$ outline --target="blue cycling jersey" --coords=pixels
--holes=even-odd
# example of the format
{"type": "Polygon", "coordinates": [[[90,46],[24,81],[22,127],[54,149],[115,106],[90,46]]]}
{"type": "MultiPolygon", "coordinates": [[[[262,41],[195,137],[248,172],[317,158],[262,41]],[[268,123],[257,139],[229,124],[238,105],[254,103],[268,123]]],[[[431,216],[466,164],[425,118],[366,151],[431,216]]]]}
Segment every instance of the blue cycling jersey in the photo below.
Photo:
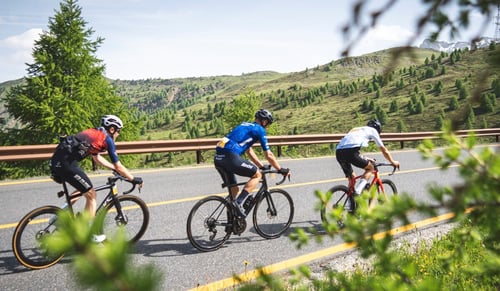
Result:
{"type": "Polygon", "coordinates": [[[249,149],[255,142],[259,141],[261,146],[264,151],[270,150],[267,139],[266,134],[265,128],[259,124],[255,122],[252,123],[248,122],[243,122],[237,126],[218,143],[216,149],[217,153],[221,153],[225,151],[230,151],[235,153],[241,155],[249,149]]]}

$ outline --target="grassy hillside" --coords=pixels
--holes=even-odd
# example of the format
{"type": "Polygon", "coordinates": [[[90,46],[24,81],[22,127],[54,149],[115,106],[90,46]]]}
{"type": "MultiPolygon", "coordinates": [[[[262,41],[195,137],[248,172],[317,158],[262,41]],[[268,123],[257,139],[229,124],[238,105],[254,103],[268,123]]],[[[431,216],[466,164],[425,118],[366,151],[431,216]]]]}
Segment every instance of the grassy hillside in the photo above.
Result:
{"type": "MultiPolygon", "coordinates": [[[[452,117],[461,120],[460,128],[500,127],[500,106],[492,88],[492,81],[500,78],[500,66],[492,58],[494,47],[472,51],[464,51],[448,54],[422,49],[413,49],[400,57],[397,63],[392,62],[391,56],[397,49],[384,50],[362,56],[342,59],[302,71],[284,74],[273,72],[258,72],[236,76],[220,76],[193,78],[130,80],[109,80],[116,88],[116,92],[128,101],[131,107],[137,107],[143,115],[146,127],[142,130],[144,139],[161,139],[220,136],[226,129],[219,128],[224,107],[229,106],[232,99],[247,92],[254,92],[261,97],[263,106],[271,110],[277,118],[276,129],[280,134],[341,133],[375,116],[383,120],[385,132],[438,130],[441,117],[452,117]],[[486,77],[487,81],[483,85],[478,82],[479,77],[486,77]],[[478,101],[488,99],[486,106],[478,101]]],[[[22,81],[18,80],[0,84],[0,98],[8,87],[22,81]]],[[[7,117],[0,101],[0,117],[7,117]]]]}
{"type": "Polygon", "coordinates": [[[375,116],[384,120],[386,132],[439,130],[440,118],[452,117],[461,120],[460,128],[500,127],[498,99],[491,88],[491,81],[499,78],[500,66],[492,67],[492,48],[473,51],[465,51],[448,54],[428,50],[414,49],[399,59],[398,63],[392,64],[391,55],[396,49],[382,51],[359,57],[343,59],[299,72],[284,74],[269,72],[259,72],[238,76],[223,76],[170,80],[155,79],[138,81],[114,81],[119,94],[129,99],[131,104],[148,113],[148,120],[159,118],[155,125],[149,125],[143,137],[151,139],[203,137],[222,135],[213,123],[219,116],[215,111],[216,103],[228,106],[231,99],[250,90],[262,97],[263,106],[272,110],[278,120],[279,134],[341,133],[375,116]],[[489,111],[481,107],[479,96],[488,94],[494,109],[489,111]],[[477,81],[487,71],[487,81],[481,85],[477,81]],[[189,128],[203,129],[193,136],[189,128]],[[189,126],[185,125],[186,115],[190,115],[189,126]],[[457,99],[457,106],[450,105],[453,98],[457,99]],[[392,65],[391,71],[384,71],[392,65]],[[460,89],[464,92],[460,98],[460,89]],[[473,97],[478,99],[473,103],[473,97]]]}

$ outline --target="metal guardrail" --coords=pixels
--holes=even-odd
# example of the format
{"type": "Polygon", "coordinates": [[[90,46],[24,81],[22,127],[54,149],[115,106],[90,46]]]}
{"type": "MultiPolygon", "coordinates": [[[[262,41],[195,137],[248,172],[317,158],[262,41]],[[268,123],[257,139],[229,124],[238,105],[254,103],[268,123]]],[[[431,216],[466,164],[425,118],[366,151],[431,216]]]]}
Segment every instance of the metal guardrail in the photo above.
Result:
{"type": "MultiPolygon", "coordinates": [[[[197,156],[197,162],[201,163],[201,152],[209,150],[213,150],[219,139],[213,138],[208,139],[170,140],[148,141],[116,142],[118,154],[139,154],[150,153],[173,152],[195,151],[197,156]]],[[[55,150],[56,144],[46,144],[43,145],[0,146],[0,161],[44,160],[50,158],[55,150]]],[[[277,147],[277,155],[281,157],[281,147],[285,146],[296,145],[329,144],[338,143],[345,134],[314,134],[310,135],[295,135],[273,136],[268,137],[269,145],[277,147]]],[[[399,142],[401,147],[404,148],[404,142],[421,141],[425,139],[434,139],[439,138],[440,131],[430,131],[428,132],[392,133],[382,133],[381,137],[386,142],[399,142]]],[[[476,137],[482,136],[483,137],[488,136],[495,137],[496,142],[499,142],[500,128],[493,128],[489,129],[461,130],[454,133],[460,137],[464,137],[473,131],[476,137]]]]}

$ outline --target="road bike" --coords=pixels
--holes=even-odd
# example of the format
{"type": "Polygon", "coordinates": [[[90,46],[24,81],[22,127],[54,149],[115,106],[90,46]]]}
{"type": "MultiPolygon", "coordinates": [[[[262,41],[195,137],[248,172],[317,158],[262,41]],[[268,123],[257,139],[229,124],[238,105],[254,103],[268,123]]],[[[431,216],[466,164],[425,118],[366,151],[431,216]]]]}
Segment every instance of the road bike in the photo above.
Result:
{"type": "MultiPolygon", "coordinates": [[[[57,197],[66,197],[66,203],[62,208],[50,205],[40,207],[31,211],[22,218],[15,229],[12,240],[12,246],[13,252],[17,260],[24,266],[30,269],[41,269],[49,267],[57,263],[63,258],[64,254],[50,255],[41,247],[42,241],[44,239],[57,231],[57,222],[58,213],[63,209],[71,212],[72,215],[75,215],[72,203],[75,203],[83,194],[79,192],[69,193],[66,182],[62,182],[63,190],[58,192],[57,197]]],[[[100,232],[108,237],[113,237],[118,228],[124,229],[127,240],[132,243],[136,242],[142,237],[145,232],[149,222],[149,210],[145,202],[137,196],[127,195],[136,189],[136,185],[122,176],[114,172],[114,176],[108,177],[107,183],[94,188],[97,192],[105,190],[110,190],[98,207],[96,213],[102,211],[106,212],[103,225],[100,232]],[[119,195],[117,181],[125,181],[131,183],[133,187],[119,195]]]]}
{"type": "MultiPolygon", "coordinates": [[[[321,207],[321,218],[324,223],[336,223],[342,228],[347,215],[354,214],[357,207],[355,188],[356,182],[363,176],[359,175],[359,176],[348,178],[348,185],[339,185],[332,187],[329,191],[331,194],[328,201],[321,207]],[[339,207],[343,209],[342,218],[332,222],[333,217],[328,213],[339,207]]],[[[397,188],[395,183],[388,179],[380,179],[379,167],[389,166],[393,167],[393,169],[389,176],[393,175],[396,169],[391,163],[380,163],[375,161],[373,162],[374,168],[372,175],[371,182],[367,183],[364,190],[372,191],[372,187],[375,187],[375,191],[376,197],[368,201],[369,205],[372,205],[376,202],[382,202],[388,198],[397,194],[397,188]]]]}
{"type": "MultiPolygon", "coordinates": [[[[223,188],[228,188],[228,196],[224,197],[213,195],[209,196],[198,201],[193,207],[189,214],[187,221],[187,233],[190,243],[197,249],[204,252],[217,250],[227,241],[232,234],[241,235],[247,227],[246,218],[239,216],[238,211],[233,204],[233,199],[230,191],[231,187],[244,185],[246,182],[232,184],[222,184],[223,188]]],[[[247,215],[253,208],[253,225],[257,233],[262,237],[268,239],[272,239],[280,237],[289,227],[292,221],[294,213],[294,206],[293,201],[289,193],[281,189],[274,188],[268,190],[267,175],[280,173],[279,171],[270,169],[270,167],[261,169],[262,177],[260,183],[261,185],[247,209],[247,215]]],[[[285,181],[286,177],[284,175],[282,180],[275,185],[280,185],[285,181]]]]}

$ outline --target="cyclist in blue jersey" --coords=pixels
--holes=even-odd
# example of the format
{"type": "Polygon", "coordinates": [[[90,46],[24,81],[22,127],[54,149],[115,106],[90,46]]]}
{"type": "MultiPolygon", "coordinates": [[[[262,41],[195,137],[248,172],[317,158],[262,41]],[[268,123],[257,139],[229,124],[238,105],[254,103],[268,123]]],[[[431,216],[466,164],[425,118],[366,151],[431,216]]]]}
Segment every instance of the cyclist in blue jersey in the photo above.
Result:
{"type": "Polygon", "coordinates": [[[384,145],[380,137],[382,129],[381,123],[377,119],[372,119],[367,124],[367,126],[357,127],[350,130],[347,135],[342,138],[336,148],[336,158],[347,178],[355,176],[352,165],[365,170],[365,171],[355,188],[356,194],[361,194],[371,175],[374,169],[373,164],[369,161],[374,161],[360,154],[361,147],[367,147],[370,141],[374,141],[379,148],[385,158],[394,166],[399,169],[400,163],[392,158],[391,154],[384,145]]]}
{"type": "Polygon", "coordinates": [[[255,142],[259,142],[264,153],[266,160],[277,170],[282,174],[287,176],[290,175],[289,169],[281,167],[271,150],[266,135],[266,129],[273,121],[272,115],[268,110],[260,109],[255,114],[255,118],[254,122],[244,122],[238,125],[219,142],[216,147],[216,153],[214,159],[214,164],[225,184],[237,184],[236,175],[242,176],[250,178],[238,196],[238,186],[231,187],[231,193],[234,199],[234,203],[239,212],[242,217],[246,217],[244,205],[246,200],[250,197],[249,192],[253,191],[261,179],[262,175],[259,169],[265,166],[259,159],[251,147],[255,142]],[[241,156],[246,153],[251,161],[247,160],[241,156]]]}
{"type": "MultiPolygon", "coordinates": [[[[117,172],[135,184],[139,184],[141,188],[143,183],[142,178],[133,176],[130,172],[120,161],[116,152],[115,141],[124,125],[121,119],[114,115],[105,115],[101,120],[101,127],[87,129],[74,135],[63,137],[50,161],[50,166],[52,178],[59,183],[65,181],[72,185],[76,190],[81,192],[86,199],[85,209],[93,217],[96,211],[96,192],[93,187],[92,183],[88,176],[80,167],[78,163],[86,157],[91,155],[94,162],[105,167],[117,172]],[[100,153],[107,151],[111,162],[104,158],[100,153]]],[[[94,235],[94,241],[99,242],[105,239],[105,235],[94,235]]]]}

